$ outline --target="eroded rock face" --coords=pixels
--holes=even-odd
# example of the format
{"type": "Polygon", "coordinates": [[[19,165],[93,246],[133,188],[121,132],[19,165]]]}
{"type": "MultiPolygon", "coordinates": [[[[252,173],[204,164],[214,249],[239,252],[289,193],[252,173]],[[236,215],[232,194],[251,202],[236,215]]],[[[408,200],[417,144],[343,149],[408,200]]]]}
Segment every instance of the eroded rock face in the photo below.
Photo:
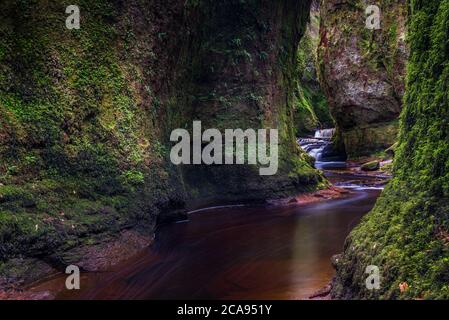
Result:
{"type": "Polygon", "coordinates": [[[405,28],[406,14],[405,1],[381,1],[381,30],[370,30],[365,27],[366,16],[365,11],[366,7],[371,4],[367,1],[354,0],[350,1],[336,0],[327,0],[321,2],[321,26],[320,35],[321,39],[318,51],[318,56],[320,76],[324,91],[328,98],[330,107],[345,144],[346,150],[349,156],[356,156],[370,153],[377,150],[386,148],[395,142],[397,134],[397,119],[400,114],[404,89],[405,62],[407,57],[407,51],[405,41],[405,28]]]}
{"type": "Polygon", "coordinates": [[[298,50],[297,56],[298,64],[298,73],[300,76],[298,83],[296,108],[294,124],[297,130],[297,135],[300,137],[311,135],[318,129],[323,128],[333,128],[335,125],[330,113],[326,97],[323,92],[318,78],[317,65],[317,48],[319,43],[320,15],[320,0],[314,0],[311,5],[310,18],[310,22],[308,23],[306,32],[301,40],[298,50]]]}
{"type": "Polygon", "coordinates": [[[193,120],[201,120],[203,128],[216,128],[223,132],[226,128],[245,129],[275,128],[279,130],[279,169],[277,175],[261,177],[254,166],[186,166],[182,168],[184,181],[188,186],[188,191],[195,200],[209,201],[220,196],[220,202],[231,200],[237,202],[287,196],[300,190],[304,191],[311,186],[315,186],[321,181],[316,171],[309,166],[296,142],[293,122],[295,103],[295,92],[298,75],[295,71],[297,64],[296,54],[299,42],[305,31],[309,15],[311,1],[273,1],[269,0],[249,1],[213,1],[209,0],[200,2],[187,8],[186,22],[189,35],[180,60],[181,83],[176,97],[178,108],[177,113],[184,112],[177,126],[191,128],[193,120]]]}

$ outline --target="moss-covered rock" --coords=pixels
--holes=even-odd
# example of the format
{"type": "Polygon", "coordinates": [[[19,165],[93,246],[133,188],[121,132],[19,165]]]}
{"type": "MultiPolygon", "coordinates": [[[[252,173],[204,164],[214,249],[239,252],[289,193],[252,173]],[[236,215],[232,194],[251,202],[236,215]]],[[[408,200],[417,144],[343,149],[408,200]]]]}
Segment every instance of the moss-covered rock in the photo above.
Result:
{"type": "Polygon", "coordinates": [[[234,0],[222,1],[204,1],[189,2],[186,12],[189,25],[189,34],[186,47],[180,61],[181,73],[186,74],[181,79],[177,103],[185,109],[184,114],[177,126],[190,129],[193,120],[201,120],[203,128],[216,128],[222,131],[227,128],[255,129],[264,128],[275,128],[279,130],[279,172],[274,176],[259,176],[257,166],[186,166],[182,168],[184,180],[191,199],[195,202],[201,200],[208,201],[219,196],[221,201],[230,201],[237,202],[287,196],[300,190],[305,191],[319,187],[323,181],[320,175],[306,161],[302,160],[302,153],[295,140],[294,112],[296,107],[296,92],[299,75],[297,71],[298,62],[296,55],[300,38],[304,34],[309,15],[310,1],[238,1],[234,0]]]}
{"type": "Polygon", "coordinates": [[[449,293],[449,141],[448,103],[449,55],[447,48],[449,37],[447,25],[449,18],[449,2],[433,0],[427,2],[410,0],[409,34],[408,36],[411,52],[408,68],[405,107],[401,115],[400,136],[394,163],[394,178],[384,191],[374,210],[367,215],[346,241],[344,253],[337,265],[337,275],[334,282],[333,296],[337,298],[390,299],[449,299],[449,293]],[[379,266],[381,279],[380,290],[368,290],[365,285],[365,270],[368,265],[379,266]]]}
{"type": "Polygon", "coordinates": [[[345,145],[348,156],[352,158],[372,153],[387,148],[397,140],[397,119],[401,111],[404,88],[405,64],[407,57],[407,48],[405,42],[406,9],[405,0],[394,1],[386,0],[371,1],[361,0],[342,1],[338,0],[322,0],[321,5],[321,19],[320,42],[318,50],[319,74],[323,89],[329,101],[329,106],[345,145]],[[381,11],[381,30],[372,30],[366,28],[366,8],[370,5],[377,5],[381,11]]]}
{"type": "Polygon", "coordinates": [[[335,127],[334,121],[330,113],[327,98],[321,88],[317,72],[317,51],[319,42],[320,14],[320,5],[318,0],[312,1],[310,20],[307,26],[306,32],[300,42],[297,55],[298,59],[298,72],[300,76],[298,80],[296,98],[296,109],[294,115],[295,119],[294,124],[297,130],[297,136],[301,137],[312,134],[318,129],[335,127]]]}
{"type": "Polygon", "coordinates": [[[374,171],[379,170],[380,166],[380,162],[378,161],[373,161],[369,162],[362,164],[361,169],[363,171],[374,171]]]}
{"type": "Polygon", "coordinates": [[[77,2],[81,10],[81,29],[68,31],[65,26],[65,1],[8,0],[0,2],[0,157],[0,265],[11,259],[46,258],[54,267],[66,264],[68,252],[111,241],[126,229],[136,229],[150,237],[157,222],[183,217],[186,204],[202,199],[262,200],[320,187],[325,183],[321,175],[314,170],[296,144],[293,125],[294,95],[296,79],[296,49],[308,18],[310,1],[196,1],[162,0],[140,1],[81,0],[77,2]],[[176,168],[169,161],[169,135],[173,128],[189,128],[194,120],[202,120],[204,127],[227,128],[278,128],[280,132],[280,169],[278,175],[264,179],[259,176],[257,168],[246,166],[176,168]]]}

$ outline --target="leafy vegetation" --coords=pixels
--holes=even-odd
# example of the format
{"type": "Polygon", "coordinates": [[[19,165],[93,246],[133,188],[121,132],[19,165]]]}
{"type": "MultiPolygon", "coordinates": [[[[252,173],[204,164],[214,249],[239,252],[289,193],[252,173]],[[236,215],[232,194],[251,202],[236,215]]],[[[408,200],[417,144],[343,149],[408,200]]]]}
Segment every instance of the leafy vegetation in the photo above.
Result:
{"type": "Polygon", "coordinates": [[[448,66],[449,56],[446,46],[449,36],[447,25],[449,18],[449,3],[442,1],[423,1],[409,0],[410,10],[408,40],[411,50],[408,68],[405,108],[401,117],[400,139],[394,164],[395,177],[383,194],[373,211],[366,216],[360,226],[353,231],[346,244],[344,254],[338,265],[338,272],[333,295],[341,298],[422,299],[449,299],[449,192],[449,142],[448,101],[447,97],[449,70],[448,66]],[[378,265],[381,271],[381,290],[368,291],[364,286],[365,270],[367,265],[378,265]]]}
{"type": "Polygon", "coordinates": [[[183,196],[168,181],[176,177],[166,163],[167,151],[160,147],[160,137],[154,125],[155,115],[143,109],[141,93],[137,85],[146,81],[142,67],[136,64],[134,59],[120,51],[120,44],[126,42],[129,52],[135,52],[134,48],[141,45],[136,39],[132,40],[131,32],[124,33],[120,24],[112,23],[121,13],[111,1],[79,1],[82,11],[82,28],[78,30],[65,30],[65,3],[61,1],[40,2],[31,1],[1,1],[0,35],[2,39],[0,48],[0,263],[14,257],[27,257],[47,255],[67,250],[86,243],[97,243],[97,234],[102,234],[104,239],[122,229],[136,224],[153,226],[155,216],[162,208],[161,204],[183,196]]]}

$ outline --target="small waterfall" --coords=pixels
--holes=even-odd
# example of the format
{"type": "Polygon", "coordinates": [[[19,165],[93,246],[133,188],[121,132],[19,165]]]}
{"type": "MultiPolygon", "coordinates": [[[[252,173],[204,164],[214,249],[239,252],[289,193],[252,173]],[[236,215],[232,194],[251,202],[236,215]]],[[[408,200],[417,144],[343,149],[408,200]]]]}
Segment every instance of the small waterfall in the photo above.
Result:
{"type": "Polygon", "coordinates": [[[315,138],[318,139],[322,139],[331,140],[333,137],[336,131],[336,129],[334,128],[329,129],[317,130],[315,133],[315,138]]]}
{"type": "Polygon", "coordinates": [[[310,137],[306,138],[300,138],[298,142],[302,149],[306,152],[316,160],[315,167],[319,169],[330,168],[337,168],[346,167],[346,162],[342,161],[335,161],[340,159],[334,159],[339,157],[335,155],[332,146],[332,139],[336,132],[335,128],[327,129],[317,130],[313,138],[310,137]]]}

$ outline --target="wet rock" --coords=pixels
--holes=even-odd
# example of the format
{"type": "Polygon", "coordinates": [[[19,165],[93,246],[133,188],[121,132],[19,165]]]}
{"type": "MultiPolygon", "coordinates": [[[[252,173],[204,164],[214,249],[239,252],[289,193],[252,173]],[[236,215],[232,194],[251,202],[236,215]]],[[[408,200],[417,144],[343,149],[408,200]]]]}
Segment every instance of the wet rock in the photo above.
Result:
{"type": "Polygon", "coordinates": [[[11,259],[2,265],[2,269],[0,271],[0,291],[5,291],[14,290],[19,287],[25,286],[42,278],[48,276],[57,272],[58,271],[42,260],[33,258],[20,257],[22,258],[17,258],[11,259]]]}
{"type": "Polygon", "coordinates": [[[367,163],[366,163],[361,166],[361,170],[364,171],[375,171],[380,169],[380,162],[378,161],[372,161],[367,163]]]}
{"type": "Polygon", "coordinates": [[[322,152],[322,160],[327,161],[345,161],[348,159],[347,158],[346,154],[341,152],[341,150],[339,150],[332,144],[330,144],[325,147],[324,148],[322,152]]]}
{"type": "Polygon", "coordinates": [[[337,254],[331,257],[331,263],[334,269],[337,270],[338,268],[339,263],[342,257],[342,254],[337,254]]]}
{"type": "Polygon", "coordinates": [[[53,259],[64,265],[75,265],[86,271],[92,272],[107,271],[119,263],[134,256],[153,243],[154,237],[153,233],[142,232],[135,230],[123,230],[117,237],[109,239],[103,239],[98,243],[94,245],[89,244],[74,248],[53,256],[53,259]]]}
{"type": "Polygon", "coordinates": [[[393,157],[394,157],[398,144],[399,143],[396,143],[394,144],[385,150],[385,152],[388,156],[393,157]]]}

